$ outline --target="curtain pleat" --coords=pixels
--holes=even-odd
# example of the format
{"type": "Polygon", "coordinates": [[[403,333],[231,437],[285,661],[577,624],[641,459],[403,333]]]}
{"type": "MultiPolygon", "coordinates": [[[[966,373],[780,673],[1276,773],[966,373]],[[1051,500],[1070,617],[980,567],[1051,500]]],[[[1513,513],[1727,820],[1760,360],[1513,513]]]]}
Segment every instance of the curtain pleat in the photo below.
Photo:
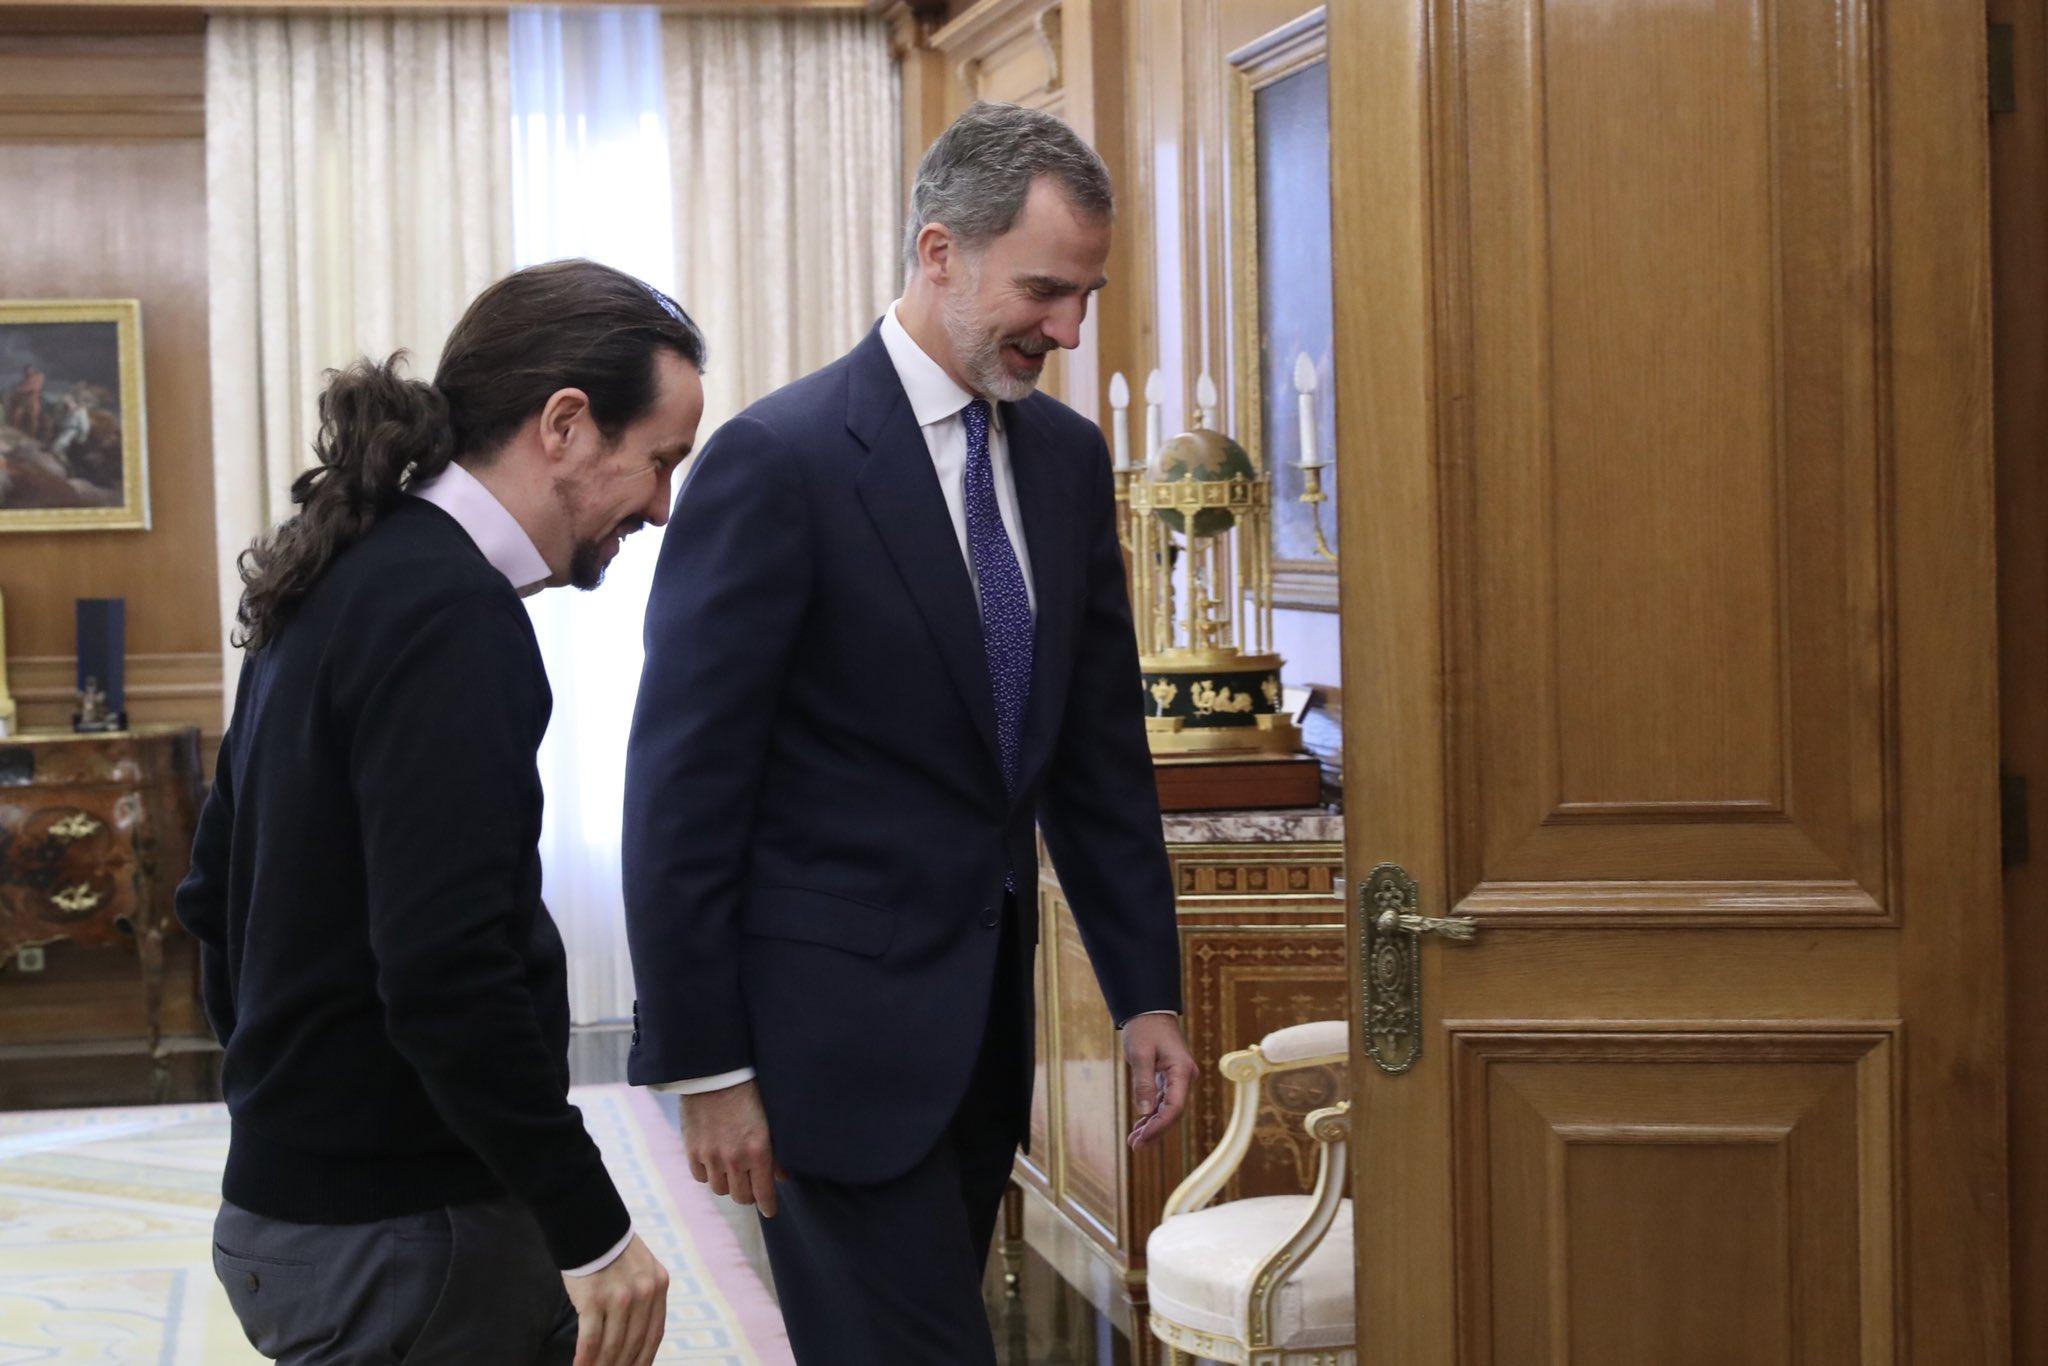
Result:
{"type": "MultiPolygon", "coordinates": [[[[336,15],[212,16],[207,29],[206,79],[210,330],[218,570],[225,638],[241,592],[235,559],[252,540],[291,513],[289,485],[309,465],[324,372],[362,356],[410,350],[415,374],[430,377],[447,334],[471,298],[512,264],[507,42],[504,16],[336,15]]],[[[240,668],[239,650],[224,643],[227,707],[240,668]]]]}
{"type": "Polygon", "coordinates": [[[900,95],[884,23],[868,15],[791,16],[671,15],[664,23],[678,258],[688,305],[707,329],[714,351],[707,383],[707,426],[848,350],[875,321],[902,283],[895,250],[904,210],[898,199],[900,95]]]}
{"type": "MultiPolygon", "coordinates": [[[[658,11],[635,9],[515,12],[510,24],[516,257],[520,265],[581,256],[625,271],[689,302],[678,276],[669,184],[670,138],[664,111],[662,31],[658,11]]],[[[557,589],[526,599],[556,698],[552,720],[538,757],[547,800],[540,840],[545,897],[566,945],[572,1018],[581,1025],[623,1019],[629,1014],[634,989],[624,935],[620,867],[624,752],[641,658],[640,626],[659,537],[651,528],[631,538],[611,565],[601,590],[586,595],[557,589]]]]}

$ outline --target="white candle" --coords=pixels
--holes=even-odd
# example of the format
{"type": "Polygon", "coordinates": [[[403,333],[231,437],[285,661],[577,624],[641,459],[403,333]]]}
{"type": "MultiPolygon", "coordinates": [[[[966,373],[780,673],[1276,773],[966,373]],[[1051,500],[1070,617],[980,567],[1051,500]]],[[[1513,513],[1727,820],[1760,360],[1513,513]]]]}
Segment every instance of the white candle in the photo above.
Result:
{"type": "Polygon", "coordinates": [[[1147,404],[1145,450],[1148,465],[1157,459],[1161,442],[1162,410],[1165,390],[1163,374],[1155,368],[1147,379],[1145,395],[1147,404]]]}
{"type": "Polygon", "coordinates": [[[1218,413],[1219,396],[1216,384],[1208,373],[1204,372],[1198,379],[1197,390],[1197,403],[1201,427],[1214,431],[1218,429],[1218,413]]]}
{"type": "Polygon", "coordinates": [[[1130,401],[1129,385],[1121,372],[1115,372],[1111,378],[1109,388],[1109,401],[1112,413],[1112,445],[1117,472],[1128,472],[1132,467],[1130,459],[1128,409],[1130,401]]]}
{"type": "Polygon", "coordinates": [[[1307,352],[1298,355],[1293,374],[1294,384],[1298,392],[1298,406],[1301,449],[1298,464],[1305,468],[1320,464],[1316,428],[1315,393],[1317,382],[1316,372],[1307,352]]]}

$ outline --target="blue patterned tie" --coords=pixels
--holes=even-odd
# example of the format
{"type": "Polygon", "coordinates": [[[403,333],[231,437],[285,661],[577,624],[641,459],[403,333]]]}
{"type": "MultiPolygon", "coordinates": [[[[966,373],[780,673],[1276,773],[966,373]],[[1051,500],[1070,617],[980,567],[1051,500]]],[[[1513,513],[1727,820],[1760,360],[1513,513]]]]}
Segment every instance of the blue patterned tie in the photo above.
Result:
{"type": "Polygon", "coordinates": [[[1014,794],[1018,777],[1022,724],[1033,675],[1034,621],[1022,570],[998,508],[989,447],[990,414],[987,402],[977,399],[961,411],[966,431],[965,502],[968,548],[978,585],[984,643],[994,697],[1001,766],[1007,790],[1014,794]]]}

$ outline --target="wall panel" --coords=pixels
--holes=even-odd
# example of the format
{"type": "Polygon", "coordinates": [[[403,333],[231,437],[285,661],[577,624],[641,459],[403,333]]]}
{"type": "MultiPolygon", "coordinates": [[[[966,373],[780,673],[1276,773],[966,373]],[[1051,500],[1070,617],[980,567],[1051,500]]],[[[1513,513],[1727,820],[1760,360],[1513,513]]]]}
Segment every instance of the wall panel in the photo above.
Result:
{"type": "Polygon", "coordinates": [[[139,532],[0,534],[0,587],[7,599],[8,650],[26,725],[67,724],[75,597],[126,597],[131,715],[138,721],[193,721],[219,732],[219,634],[215,606],[203,98],[203,41],[195,17],[176,32],[23,33],[0,17],[0,185],[8,186],[7,228],[0,235],[0,298],[116,297],[141,300],[153,529],[139,532]]]}

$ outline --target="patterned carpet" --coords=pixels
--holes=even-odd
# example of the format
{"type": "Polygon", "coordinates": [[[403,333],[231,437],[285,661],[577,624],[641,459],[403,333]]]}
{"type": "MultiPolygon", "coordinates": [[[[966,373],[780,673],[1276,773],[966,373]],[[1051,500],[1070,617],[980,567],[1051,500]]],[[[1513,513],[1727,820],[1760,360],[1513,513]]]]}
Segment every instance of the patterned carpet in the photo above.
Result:
{"type": "MultiPolygon", "coordinates": [[[[228,1137],[225,1110],[217,1105],[0,1114],[0,1365],[234,1366],[262,1361],[247,1345],[210,1268],[210,1235],[228,1137]]],[[[775,1307],[703,1188],[686,1176],[673,1130],[647,1095],[622,1086],[600,1086],[573,1092],[643,1238],[672,1274],[667,1335],[658,1361],[745,1366],[784,1366],[792,1361],[775,1307]]]]}

